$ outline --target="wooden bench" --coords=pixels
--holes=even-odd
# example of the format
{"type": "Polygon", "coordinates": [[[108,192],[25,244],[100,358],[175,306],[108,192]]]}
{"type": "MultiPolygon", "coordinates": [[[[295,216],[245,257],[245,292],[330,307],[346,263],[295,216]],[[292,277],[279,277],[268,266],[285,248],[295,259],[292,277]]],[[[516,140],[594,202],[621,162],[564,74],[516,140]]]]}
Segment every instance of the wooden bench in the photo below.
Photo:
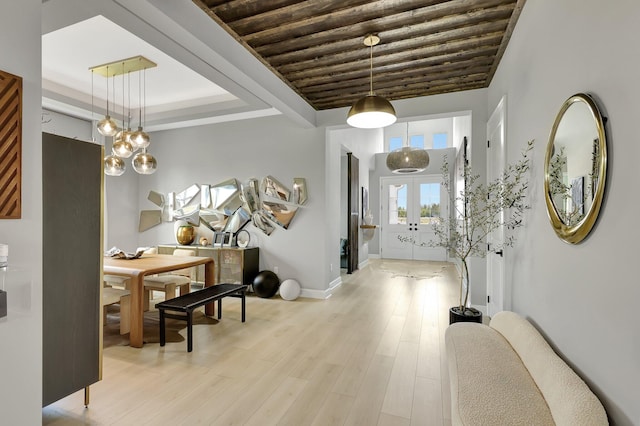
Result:
{"type": "Polygon", "coordinates": [[[164,346],[166,341],[165,326],[165,319],[170,318],[185,321],[187,322],[187,346],[188,352],[192,352],[192,317],[193,311],[199,307],[218,300],[218,319],[221,319],[222,313],[222,299],[228,296],[241,298],[241,312],[242,322],[245,322],[245,310],[246,302],[245,293],[248,286],[239,284],[232,284],[224,283],[211,286],[168,300],[159,303],[154,306],[159,310],[160,332],[160,346],[164,346]],[[172,312],[180,312],[185,314],[178,314],[172,312]],[[164,311],[170,311],[173,313],[168,313],[164,311]]]}

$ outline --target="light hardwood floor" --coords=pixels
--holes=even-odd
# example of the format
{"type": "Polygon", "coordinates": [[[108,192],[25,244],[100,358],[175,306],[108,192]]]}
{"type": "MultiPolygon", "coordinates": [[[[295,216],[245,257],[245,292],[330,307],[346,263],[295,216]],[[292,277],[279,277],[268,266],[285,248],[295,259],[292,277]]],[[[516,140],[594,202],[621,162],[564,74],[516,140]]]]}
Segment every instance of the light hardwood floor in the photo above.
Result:
{"type": "Polygon", "coordinates": [[[157,344],[146,344],[141,350],[119,345],[104,349],[103,380],[91,387],[91,402],[87,410],[83,404],[83,392],[78,392],[43,409],[43,425],[144,425],[204,424],[209,425],[450,425],[449,385],[443,339],[448,322],[448,308],[456,303],[457,273],[453,264],[433,262],[372,260],[357,274],[343,276],[343,285],[327,300],[300,299],[288,302],[279,298],[263,299],[252,296],[247,298],[247,323],[240,323],[239,301],[232,299],[224,302],[222,319],[218,324],[194,326],[194,352],[186,353],[186,342],[168,343],[163,349],[157,344]]]}

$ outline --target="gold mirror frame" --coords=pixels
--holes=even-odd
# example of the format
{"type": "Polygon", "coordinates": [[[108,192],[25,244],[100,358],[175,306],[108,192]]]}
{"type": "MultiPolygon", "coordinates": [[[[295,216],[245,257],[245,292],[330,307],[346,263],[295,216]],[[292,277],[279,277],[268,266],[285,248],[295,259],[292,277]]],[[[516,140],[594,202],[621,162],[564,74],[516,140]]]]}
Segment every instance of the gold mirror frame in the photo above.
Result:
{"type": "Polygon", "coordinates": [[[589,95],[581,93],[572,96],[564,102],[554,122],[549,139],[546,152],[544,170],[544,188],[547,211],[551,224],[558,237],[569,244],[577,244],[586,238],[592,229],[596,222],[604,196],[607,166],[607,147],[605,130],[603,118],[595,102],[589,95]],[[598,178],[591,205],[582,218],[575,224],[565,224],[561,218],[552,198],[550,180],[550,166],[554,151],[554,142],[556,138],[556,133],[567,110],[576,103],[584,103],[588,108],[596,127],[598,138],[599,161],[597,165],[598,178]]]}

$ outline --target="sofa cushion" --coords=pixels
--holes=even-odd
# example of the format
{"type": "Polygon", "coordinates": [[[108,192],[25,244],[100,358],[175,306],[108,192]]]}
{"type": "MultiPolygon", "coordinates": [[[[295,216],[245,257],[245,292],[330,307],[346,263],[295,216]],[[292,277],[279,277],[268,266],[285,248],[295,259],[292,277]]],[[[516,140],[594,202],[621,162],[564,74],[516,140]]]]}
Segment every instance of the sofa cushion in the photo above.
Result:
{"type": "Polygon", "coordinates": [[[490,323],[490,327],[496,330],[505,337],[518,354],[543,395],[551,411],[555,422],[559,425],[607,425],[608,421],[606,413],[601,403],[584,382],[553,350],[547,342],[532,324],[524,318],[514,312],[504,311],[493,316],[490,323]]]}
{"type": "Polygon", "coordinates": [[[445,338],[448,357],[452,400],[452,424],[457,425],[555,425],[552,416],[543,396],[517,354],[503,336],[495,330],[483,324],[471,323],[456,323],[447,328],[445,338]]]}

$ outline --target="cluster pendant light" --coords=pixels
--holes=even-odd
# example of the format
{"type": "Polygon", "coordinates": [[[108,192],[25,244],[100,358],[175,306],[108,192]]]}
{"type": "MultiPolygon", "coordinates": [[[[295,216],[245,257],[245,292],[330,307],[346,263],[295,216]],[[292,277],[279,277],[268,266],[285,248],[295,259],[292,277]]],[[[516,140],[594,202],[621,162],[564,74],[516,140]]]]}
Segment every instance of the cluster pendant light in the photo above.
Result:
{"type": "Polygon", "coordinates": [[[123,159],[129,158],[137,151],[141,151],[134,155],[132,161],[133,169],[140,174],[153,174],[157,168],[157,161],[151,154],[147,152],[147,148],[150,144],[150,137],[143,129],[145,124],[146,110],[143,115],[146,104],[146,69],[156,67],[155,63],[141,56],[134,57],[90,68],[92,75],[92,92],[93,90],[93,73],[97,73],[107,78],[107,105],[106,116],[98,122],[97,126],[99,133],[107,137],[113,137],[111,153],[104,158],[104,173],[111,176],[120,176],[125,172],[126,166],[123,159]],[[118,128],[117,124],[109,115],[109,78],[113,78],[114,105],[115,103],[115,79],[117,75],[122,75],[122,127],[118,128]],[[130,72],[138,72],[139,82],[139,121],[137,131],[131,132],[130,77],[130,72]],[[128,112],[125,116],[125,73],[127,76],[129,91],[128,101],[129,100],[128,112]],[[142,88],[143,84],[141,75],[144,71],[144,101],[143,103],[142,88]]]}
{"type": "Polygon", "coordinates": [[[409,145],[409,123],[407,123],[407,145],[388,154],[386,160],[387,168],[392,172],[398,174],[404,174],[415,173],[423,171],[428,167],[430,159],[428,153],[425,149],[414,148],[409,145]]]}
{"type": "Polygon", "coordinates": [[[380,41],[379,37],[375,35],[369,35],[364,40],[364,44],[370,48],[370,89],[369,94],[361,98],[353,104],[348,113],[347,122],[351,126],[359,128],[381,128],[393,124],[396,120],[396,114],[394,109],[390,102],[383,97],[375,95],[373,91],[373,46],[377,45],[380,41]]]}

